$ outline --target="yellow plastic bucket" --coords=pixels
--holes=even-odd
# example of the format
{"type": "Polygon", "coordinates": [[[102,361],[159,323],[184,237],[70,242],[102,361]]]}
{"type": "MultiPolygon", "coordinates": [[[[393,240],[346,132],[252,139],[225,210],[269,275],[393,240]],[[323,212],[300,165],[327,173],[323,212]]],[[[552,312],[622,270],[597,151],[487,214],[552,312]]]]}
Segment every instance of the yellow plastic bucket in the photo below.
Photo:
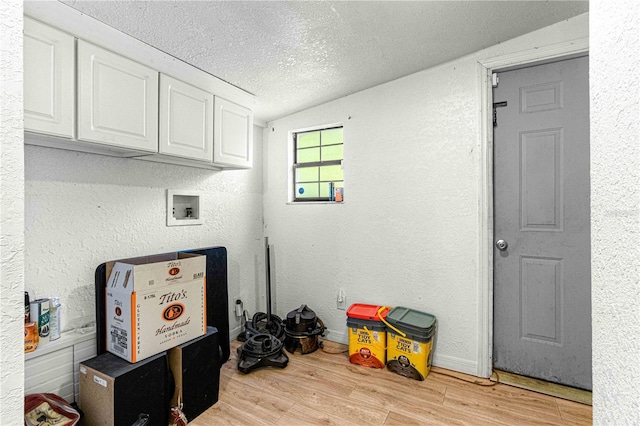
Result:
{"type": "Polygon", "coordinates": [[[428,375],[432,364],[433,348],[433,339],[436,333],[436,319],[433,315],[403,307],[395,307],[387,314],[386,321],[392,327],[387,329],[387,368],[401,375],[423,381],[428,375]]]}
{"type": "Polygon", "coordinates": [[[384,324],[380,319],[380,315],[384,318],[389,309],[385,307],[378,316],[378,311],[384,307],[379,306],[362,304],[354,304],[347,310],[347,323],[349,338],[349,356],[350,362],[356,364],[374,368],[384,368],[386,364],[386,328],[384,324]]]}

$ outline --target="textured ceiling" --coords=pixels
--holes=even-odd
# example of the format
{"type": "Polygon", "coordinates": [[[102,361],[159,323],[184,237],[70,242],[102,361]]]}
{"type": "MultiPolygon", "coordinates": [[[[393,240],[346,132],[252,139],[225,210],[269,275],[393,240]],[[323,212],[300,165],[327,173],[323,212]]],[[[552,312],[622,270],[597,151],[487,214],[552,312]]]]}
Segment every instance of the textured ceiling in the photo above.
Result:
{"type": "Polygon", "coordinates": [[[210,73],[255,95],[257,100],[254,111],[256,118],[268,121],[419,71],[588,11],[588,1],[321,1],[107,1],[63,0],[70,6],[184,61],[210,73]]]}

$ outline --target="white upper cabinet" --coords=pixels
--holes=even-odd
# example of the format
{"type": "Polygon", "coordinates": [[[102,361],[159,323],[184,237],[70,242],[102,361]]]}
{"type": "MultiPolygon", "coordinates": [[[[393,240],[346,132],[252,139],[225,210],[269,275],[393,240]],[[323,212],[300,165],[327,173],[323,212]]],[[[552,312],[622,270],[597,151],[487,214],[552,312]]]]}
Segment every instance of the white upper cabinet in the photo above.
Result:
{"type": "Polygon", "coordinates": [[[24,2],[24,74],[25,136],[26,144],[181,165],[206,169],[252,168],[253,164],[253,113],[248,107],[256,101],[252,95],[213,76],[59,2],[24,2]]]}
{"type": "Polygon", "coordinates": [[[73,36],[43,24],[25,16],[24,21],[24,122],[25,130],[70,138],[74,138],[75,98],[75,40],[73,36]]]}
{"type": "Polygon", "coordinates": [[[161,73],[160,78],[160,114],[159,153],[213,163],[213,110],[214,98],[213,94],[201,89],[161,73]]]}
{"type": "Polygon", "coordinates": [[[78,85],[78,139],[118,147],[123,147],[146,152],[158,152],[158,71],[82,40],[78,40],[77,53],[78,85]]]}
{"type": "Polygon", "coordinates": [[[215,101],[214,142],[214,163],[227,167],[247,168],[251,168],[253,164],[253,116],[251,110],[216,96],[215,101]]]}

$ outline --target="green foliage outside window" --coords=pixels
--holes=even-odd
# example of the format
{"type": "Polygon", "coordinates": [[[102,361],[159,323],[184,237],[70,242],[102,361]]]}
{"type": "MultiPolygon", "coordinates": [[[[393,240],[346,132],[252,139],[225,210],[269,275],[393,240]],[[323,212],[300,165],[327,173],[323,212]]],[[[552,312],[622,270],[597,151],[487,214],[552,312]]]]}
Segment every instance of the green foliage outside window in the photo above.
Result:
{"type": "Polygon", "coordinates": [[[343,188],[344,183],[342,163],[343,157],[343,127],[325,129],[294,133],[294,147],[295,151],[294,170],[294,201],[334,201],[336,188],[343,188]]]}

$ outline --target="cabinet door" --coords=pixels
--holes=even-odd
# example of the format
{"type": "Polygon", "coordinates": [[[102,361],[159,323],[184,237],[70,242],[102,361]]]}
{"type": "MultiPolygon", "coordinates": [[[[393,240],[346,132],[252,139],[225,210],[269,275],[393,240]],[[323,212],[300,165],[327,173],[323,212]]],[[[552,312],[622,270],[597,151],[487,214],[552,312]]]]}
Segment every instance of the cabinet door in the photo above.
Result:
{"type": "Polygon", "coordinates": [[[82,40],[78,40],[78,139],[93,142],[151,152],[158,152],[158,72],[150,68],[82,40]]]}
{"type": "Polygon", "coordinates": [[[73,36],[43,24],[25,16],[24,21],[24,122],[25,130],[72,138],[74,137],[75,95],[75,69],[74,65],[75,41],[73,36]]]}
{"type": "Polygon", "coordinates": [[[160,116],[159,153],[211,162],[213,161],[213,105],[214,99],[213,94],[163,74],[160,75],[160,116]]]}
{"type": "Polygon", "coordinates": [[[253,160],[253,118],[252,111],[216,96],[215,101],[214,142],[214,163],[232,167],[247,168],[251,168],[253,160]]]}

